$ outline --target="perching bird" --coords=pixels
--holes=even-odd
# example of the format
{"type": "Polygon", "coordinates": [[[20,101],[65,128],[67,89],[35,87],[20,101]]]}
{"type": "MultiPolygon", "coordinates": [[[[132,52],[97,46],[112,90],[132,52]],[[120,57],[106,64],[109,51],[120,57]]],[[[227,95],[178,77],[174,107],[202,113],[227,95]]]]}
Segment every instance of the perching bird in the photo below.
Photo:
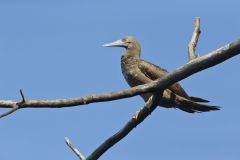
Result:
{"type": "MultiPolygon", "coordinates": [[[[152,81],[162,77],[168,73],[166,70],[159,67],[155,65],[141,59],[140,58],[141,51],[141,47],[137,40],[131,36],[127,36],[122,39],[102,46],[109,47],[122,47],[126,49],[126,52],[122,55],[121,60],[121,64],[122,72],[126,80],[131,87],[148,83],[152,81]]],[[[198,102],[210,102],[200,98],[194,97],[190,97],[178,83],[176,83],[164,90],[161,100],[159,102],[159,106],[170,108],[178,108],[186,112],[192,113],[197,112],[205,112],[213,110],[219,110],[219,107],[215,106],[207,105],[198,102]]],[[[141,95],[146,102],[152,94],[146,93],[141,95]]]]}

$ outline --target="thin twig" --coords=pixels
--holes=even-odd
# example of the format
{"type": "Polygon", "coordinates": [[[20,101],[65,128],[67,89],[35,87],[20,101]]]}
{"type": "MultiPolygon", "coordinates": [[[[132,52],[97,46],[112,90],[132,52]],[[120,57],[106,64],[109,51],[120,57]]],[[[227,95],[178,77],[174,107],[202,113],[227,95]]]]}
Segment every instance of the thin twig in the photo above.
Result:
{"type": "Polygon", "coordinates": [[[162,92],[158,92],[149,98],[149,99],[141,110],[136,112],[132,118],[128,121],[122,129],[115,134],[109,138],[96,149],[91,155],[87,157],[87,160],[96,160],[104,153],[110,148],[126,136],[139,124],[148,116],[155,110],[158,104],[159,100],[162,96],[162,92]]]}
{"type": "Polygon", "coordinates": [[[25,101],[25,97],[22,91],[22,89],[20,89],[20,93],[22,98],[22,103],[26,102],[25,101]]]}
{"type": "Polygon", "coordinates": [[[86,160],[85,156],[78,150],[70,140],[68,137],[65,137],[65,141],[66,143],[71,149],[79,158],[81,160],[86,160]]]}
{"type": "Polygon", "coordinates": [[[18,107],[16,107],[7,112],[0,115],[0,119],[13,113],[18,110],[18,107]]]}
{"type": "Polygon", "coordinates": [[[194,29],[191,40],[189,43],[188,48],[188,52],[189,62],[198,57],[200,56],[196,54],[195,51],[198,41],[200,33],[201,33],[200,28],[200,19],[199,17],[195,17],[194,24],[194,29]]]}

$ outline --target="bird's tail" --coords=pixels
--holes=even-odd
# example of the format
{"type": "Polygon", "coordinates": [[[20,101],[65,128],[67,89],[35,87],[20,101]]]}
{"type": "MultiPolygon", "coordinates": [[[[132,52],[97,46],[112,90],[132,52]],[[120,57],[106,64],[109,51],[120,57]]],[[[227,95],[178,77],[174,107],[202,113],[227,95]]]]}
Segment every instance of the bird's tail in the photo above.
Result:
{"type": "Polygon", "coordinates": [[[181,99],[178,105],[178,108],[184,111],[189,113],[202,112],[206,112],[216,110],[220,110],[220,107],[216,106],[213,106],[205,104],[198,103],[187,99],[181,99]]]}
{"type": "Polygon", "coordinates": [[[206,103],[210,101],[197,97],[189,97],[191,101],[197,102],[201,102],[206,103]]]}

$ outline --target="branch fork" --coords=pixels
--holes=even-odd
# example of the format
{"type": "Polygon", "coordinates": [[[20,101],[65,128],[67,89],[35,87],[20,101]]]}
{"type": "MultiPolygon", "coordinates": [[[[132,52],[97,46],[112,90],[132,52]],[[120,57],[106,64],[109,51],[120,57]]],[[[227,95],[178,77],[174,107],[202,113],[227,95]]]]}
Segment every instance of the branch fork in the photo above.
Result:
{"type": "Polygon", "coordinates": [[[25,99],[24,95],[21,89],[20,90],[20,94],[22,98],[22,101],[17,103],[13,105],[12,104],[12,109],[9,111],[0,115],[0,119],[9,115],[13,113],[19,109],[21,105],[25,103],[26,102],[25,99]]]}

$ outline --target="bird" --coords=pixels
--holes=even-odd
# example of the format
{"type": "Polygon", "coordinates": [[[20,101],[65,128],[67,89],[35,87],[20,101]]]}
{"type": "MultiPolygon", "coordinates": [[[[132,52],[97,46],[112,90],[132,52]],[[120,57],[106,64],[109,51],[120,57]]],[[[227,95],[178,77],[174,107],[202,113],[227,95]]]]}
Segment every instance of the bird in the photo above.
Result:
{"type": "MultiPolygon", "coordinates": [[[[141,46],[139,42],[132,36],[126,36],[119,40],[109,43],[102,45],[105,47],[121,47],[125,48],[125,52],[121,57],[121,65],[122,73],[125,79],[130,86],[130,87],[134,87],[140,85],[149,83],[155,80],[163,77],[169,73],[167,70],[160,67],[151,63],[140,58],[141,52],[141,46]]],[[[175,83],[164,90],[158,103],[158,106],[169,108],[177,108],[181,110],[189,113],[202,112],[206,112],[220,109],[221,107],[204,104],[210,101],[201,98],[189,96],[179,83],[175,83]]],[[[145,93],[140,95],[144,99],[145,103],[151,97],[152,93],[145,93]]]]}

